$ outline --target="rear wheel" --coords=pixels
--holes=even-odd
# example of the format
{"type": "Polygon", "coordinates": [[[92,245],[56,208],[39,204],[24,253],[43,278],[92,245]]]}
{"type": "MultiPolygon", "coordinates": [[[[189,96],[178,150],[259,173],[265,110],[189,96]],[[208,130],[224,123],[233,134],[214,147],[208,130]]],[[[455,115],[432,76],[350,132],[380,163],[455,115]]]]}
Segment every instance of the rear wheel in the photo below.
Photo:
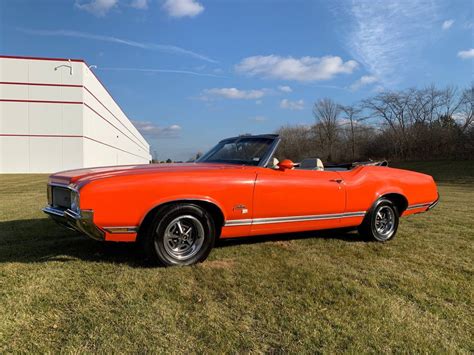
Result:
{"type": "Polygon", "coordinates": [[[148,257],[151,261],[165,266],[180,265],[191,265],[200,262],[207,258],[215,242],[215,227],[213,219],[207,211],[196,205],[190,204],[180,203],[158,210],[152,222],[145,232],[143,240],[143,246],[148,257]]]}
{"type": "Polygon", "coordinates": [[[396,206],[389,199],[382,198],[377,201],[366,216],[362,224],[359,228],[359,233],[364,236],[376,241],[383,242],[387,241],[393,238],[396,234],[399,222],[399,215],[396,206]]]}

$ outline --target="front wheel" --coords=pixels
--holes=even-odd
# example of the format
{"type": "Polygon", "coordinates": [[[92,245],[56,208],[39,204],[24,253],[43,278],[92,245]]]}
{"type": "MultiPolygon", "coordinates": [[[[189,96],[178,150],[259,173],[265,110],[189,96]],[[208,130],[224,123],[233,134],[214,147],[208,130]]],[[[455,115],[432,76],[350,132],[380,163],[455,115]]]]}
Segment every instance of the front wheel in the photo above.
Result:
{"type": "Polygon", "coordinates": [[[152,222],[149,226],[144,235],[143,246],[148,257],[151,261],[165,266],[182,265],[191,265],[200,262],[207,258],[215,242],[215,227],[213,219],[207,211],[196,205],[192,204],[176,204],[162,209],[158,210],[152,222]]]}
{"type": "Polygon", "coordinates": [[[366,216],[362,224],[359,228],[359,233],[364,236],[376,241],[385,242],[393,238],[396,234],[399,222],[399,214],[397,209],[393,202],[387,199],[382,198],[376,202],[366,216]]]}

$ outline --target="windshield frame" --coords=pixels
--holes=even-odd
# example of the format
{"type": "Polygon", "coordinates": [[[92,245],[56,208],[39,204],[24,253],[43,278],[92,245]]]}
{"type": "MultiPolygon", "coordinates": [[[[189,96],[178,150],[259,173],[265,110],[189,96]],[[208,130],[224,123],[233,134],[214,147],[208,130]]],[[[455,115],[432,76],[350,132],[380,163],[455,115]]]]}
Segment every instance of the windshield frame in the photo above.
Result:
{"type": "Polygon", "coordinates": [[[225,139],[221,141],[196,161],[196,163],[228,164],[237,165],[266,167],[268,163],[273,156],[281,140],[281,138],[277,135],[250,135],[246,136],[245,135],[241,136],[235,137],[225,139]],[[205,161],[224,145],[230,143],[236,143],[240,140],[261,139],[263,138],[272,141],[269,145],[267,150],[262,156],[262,157],[257,165],[248,164],[243,162],[219,161],[205,161]]]}

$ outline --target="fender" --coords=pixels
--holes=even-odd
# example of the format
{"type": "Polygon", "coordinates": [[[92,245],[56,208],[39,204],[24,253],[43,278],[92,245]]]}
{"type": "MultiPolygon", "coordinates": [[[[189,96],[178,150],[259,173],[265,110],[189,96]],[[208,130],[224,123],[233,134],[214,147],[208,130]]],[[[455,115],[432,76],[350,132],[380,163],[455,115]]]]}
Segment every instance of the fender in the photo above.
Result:
{"type": "Polygon", "coordinates": [[[152,207],[147,210],[140,220],[139,226],[142,225],[143,221],[150,212],[156,208],[162,205],[174,202],[189,201],[200,201],[210,203],[216,206],[222,213],[224,218],[224,223],[227,218],[225,211],[219,203],[214,199],[208,196],[194,195],[177,195],[161,199],[160,199],[153,203],[152,207]]]}

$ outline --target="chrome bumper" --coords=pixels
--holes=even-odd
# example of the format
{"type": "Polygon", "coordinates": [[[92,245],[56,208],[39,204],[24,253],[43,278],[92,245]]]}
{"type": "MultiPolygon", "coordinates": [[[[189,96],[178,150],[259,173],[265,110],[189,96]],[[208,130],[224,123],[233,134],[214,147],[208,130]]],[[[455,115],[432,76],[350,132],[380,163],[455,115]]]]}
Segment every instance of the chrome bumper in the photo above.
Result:
{"type": "Polygon", "coordinates": [[[43,209],[43,212],[50,216],[54,220],[58,223],[66,227],[87,235],[91,238],[101,241],[105,239],[105,233],[100,229],[93,223],[93,210],[81,210],[79,214],[69,209],[65,210],[58,209],[50,206],[48,206],[43,209]]]}

